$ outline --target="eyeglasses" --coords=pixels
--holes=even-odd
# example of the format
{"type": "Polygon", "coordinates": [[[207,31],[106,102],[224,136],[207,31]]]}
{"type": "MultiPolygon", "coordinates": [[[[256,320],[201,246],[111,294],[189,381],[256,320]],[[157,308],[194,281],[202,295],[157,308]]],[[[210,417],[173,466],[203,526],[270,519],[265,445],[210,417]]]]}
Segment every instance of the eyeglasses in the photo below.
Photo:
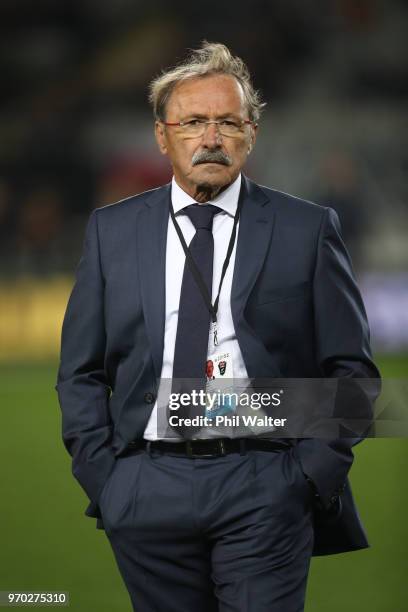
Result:
{"type": "Polygon", "coordinates": [[[241,121],[226,119],[216,120],[192,119],[187,121],[169,122],[162,121],[163,124],[167,126],[178,126],[187,137],[199,137],[203,135],[208,125],[213,124],[217,125],[221,135],[229,137],[233,137],[240,134],[244,125],[257,125],[249,120],[241,120],[241,121]]]}

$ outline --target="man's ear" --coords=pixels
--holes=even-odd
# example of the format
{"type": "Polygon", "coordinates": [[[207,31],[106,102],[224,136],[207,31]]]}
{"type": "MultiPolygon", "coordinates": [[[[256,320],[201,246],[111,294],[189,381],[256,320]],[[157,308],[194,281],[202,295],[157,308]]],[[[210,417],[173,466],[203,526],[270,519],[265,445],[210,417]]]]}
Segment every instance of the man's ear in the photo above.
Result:
{"type": "Polygon", "coordinates": [[[167,155],[167,147],[165,127],[162,122],[156,120],[155,125],[155,134],[156,140],[158,144],[160,152],[165,155],[166,153],[167,155]]]}
{"type": "Polygon", "coordinates": [[[258,125],[256,124],[252,124],[251,127],[251,133],[250,142],[248,148],[248,154],[250,154],[255,144],[257,135],[258,125]]]}

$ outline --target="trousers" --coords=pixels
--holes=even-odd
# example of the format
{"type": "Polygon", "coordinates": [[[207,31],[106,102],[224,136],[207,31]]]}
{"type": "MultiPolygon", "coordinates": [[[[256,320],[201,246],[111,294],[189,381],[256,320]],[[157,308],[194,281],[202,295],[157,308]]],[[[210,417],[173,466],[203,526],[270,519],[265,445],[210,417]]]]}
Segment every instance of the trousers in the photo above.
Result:
{"type": "Polygon", "coordinates": [[[304,608],[306,585],[313,544],[313,521],[312,492],[301,470],[294,447],[274,452],[251,450],[244,454],[234,453],[219,457],[201,458],[178,457],[143,450],[135,454],[118,458],[100,496],[100,508],[106,532],[135,612],[301,612],[304,608]]]}

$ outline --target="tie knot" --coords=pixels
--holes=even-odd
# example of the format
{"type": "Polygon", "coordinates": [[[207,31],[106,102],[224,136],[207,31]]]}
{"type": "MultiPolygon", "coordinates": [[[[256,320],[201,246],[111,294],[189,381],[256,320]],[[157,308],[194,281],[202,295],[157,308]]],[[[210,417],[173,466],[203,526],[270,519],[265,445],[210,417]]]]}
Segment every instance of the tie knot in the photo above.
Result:
{"type": "Polygon", "coordinates": [[[212,230],[213,217],[219,212],[221,212],[220,208],[213,205],[193,204],[186,207],[185,212],[188,215],[196,230],[201,229],[212,230]]]}

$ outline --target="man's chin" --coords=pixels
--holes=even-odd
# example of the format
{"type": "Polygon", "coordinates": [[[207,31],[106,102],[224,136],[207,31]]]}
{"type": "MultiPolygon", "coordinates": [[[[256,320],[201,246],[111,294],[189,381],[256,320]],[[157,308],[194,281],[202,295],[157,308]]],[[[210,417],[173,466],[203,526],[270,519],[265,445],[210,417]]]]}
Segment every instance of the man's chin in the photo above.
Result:
{"type": "Polygon", "coordinates": [[[201,180],[197,180],[195,184],[195,192],[194,196],[198,202],[205,202],[213,199],[220,193],[228,187],[232,182],[230,176],[223,177],[219,177],[215,176],[209,177],[210,176],[201,177],[201,180]]]}

